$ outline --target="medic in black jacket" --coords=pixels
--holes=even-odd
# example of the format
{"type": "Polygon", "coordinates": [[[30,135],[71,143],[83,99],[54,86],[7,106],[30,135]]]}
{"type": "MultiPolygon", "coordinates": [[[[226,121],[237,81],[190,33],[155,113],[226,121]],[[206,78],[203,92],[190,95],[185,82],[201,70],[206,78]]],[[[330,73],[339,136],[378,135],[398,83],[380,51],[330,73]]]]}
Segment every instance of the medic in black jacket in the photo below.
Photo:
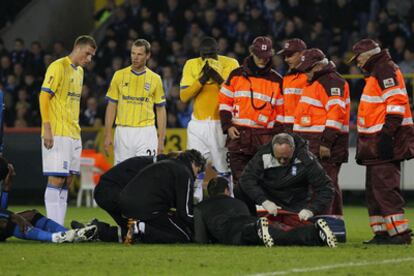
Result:
{"type": "Polygon", "coordinates": [[[121,210],[119,206],[119,195],[123,188],[141,171],[146,167],[154,163],[155,162],[167,159],[169,156],[161,154],[156,156],[139,156],[130,158],[116,165],[101,176],[98,184],[94,190],[94,198],[98,205],[108,213],[122,229],[127,228],[127,218],[122,217],[121,210]]]}
{"type": "Polygon", "coordinates": [[[328,207],[332,200],[333,196],[333,189],[332,182],[313,154],[308,149],[306,142],[299,135],[282,133],[274,136],[272,142],[262,147],[248,164],[245,169],[242,175],[240,184],[243,191],[252,201],[250,204],[262,205],[270,214],[277,215],[278,208],[297,213],[301,221],[306,221],[313,216],[322,212],[328,207]],[[314,197],[310,201],[311,190],[313,191],[314,197]]]}
{"type": "Polygon", "coordinates": [[[187,150],[179,155],[176,160],[166,160],[158,162],[147,167],[143,170],[134,178],[130,181],[120,194],[120,202],[123,215],[128,218],[136,220],[131,226],[128,236],[132,237],[132,232],[137,235],[140,241],[148,243],[165,243],[188,242],[192,241],[193,223],[193,186],[196,175],[205,169],[206,159],[196,150],[187,150]]]}

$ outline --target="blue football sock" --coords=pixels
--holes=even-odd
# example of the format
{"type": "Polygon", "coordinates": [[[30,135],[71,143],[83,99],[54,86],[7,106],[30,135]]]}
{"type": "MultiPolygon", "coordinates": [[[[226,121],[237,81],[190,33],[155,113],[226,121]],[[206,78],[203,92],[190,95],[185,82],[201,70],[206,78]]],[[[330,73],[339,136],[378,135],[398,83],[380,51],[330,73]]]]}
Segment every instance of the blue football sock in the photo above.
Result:
{"type": "Polygon", "coordinates": [[[52,233],[44,231],[38,228],[34,227],[28,229],[26,233],[24,233],[20,230],[19,226],[16,225],[14,230],[13,235],[14,236],[21,239],[32,240],[50,242],[52,241],[52,233]]]}
{"type": "Polygon", "coordinates": [[[41,218],[37,220],[34,226],[41,229],[52,233],[59,232],[63,232],[68,230],[68,229],[54,221],[46,217],[42,216],[41,218]]]}

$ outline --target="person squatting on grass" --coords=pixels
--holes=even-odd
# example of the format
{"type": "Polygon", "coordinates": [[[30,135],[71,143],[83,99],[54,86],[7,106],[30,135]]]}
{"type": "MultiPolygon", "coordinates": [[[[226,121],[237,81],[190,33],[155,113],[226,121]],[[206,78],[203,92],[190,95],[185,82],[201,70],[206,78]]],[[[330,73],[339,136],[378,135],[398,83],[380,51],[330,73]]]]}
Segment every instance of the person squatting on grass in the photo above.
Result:
{"type": "Polygon", "coordinates": [[[0,157],[0,179],[3,183],[2,191],[0,197],[0,242],[3,242],[11,236],[26,240],[33,240],[45,242],[58,243],[79,242],[91,240],[94,238],[97,229],[96,226],[89,226],[82,228],[69,230],[60,224],[44,216],[36,210],[28,210],[18,213],[7,210],[8,204],[8,196],[12,186],[12,179],[15,174],[14,167],[10,164],[2,157],[0,157]]]}
{"type": "MultiPolygon", "coordinates": [[[[271,142],[261,148],[249,162],[242,174],[240,181],[240,186],[245,195],[245,202],[252,210],[256,205],[261,205],[273,217],[269,218],[276,220],[288,229],[312,223],[321,215],[325,215],[325,211],[332,201],[334,191],[331,180],[315,156],[309,151],[307,142],[303,138],[296,134],[281,133],[274,136],[271,142]]],[[[330,226],[337,236],[338,240],[342,242],[346,240],[345,226],[343,221],[329,216],[320,216],[326,219],[330,226]]]]}
{"type": "MultiPolygon", "coordinates": [[[[89,224],[98,226],[97,240],[98,239],[105,242],[123,242],[127,232],[127,227],[128,219],[123,216],[119,201],[120,193],[130,181],[135,181],[134,178],[146,167],[156,162],[170,158],[176,158],[178,154],[177,152],[172,152],[167,155],[160,154],[156,156],[138,156],[127,159],[116,165],[102,175],[98,184],[94,190],[94,198],[98,205],[110,215],[118,225],[116,226],[112,226],[109,224],[94,218],[89,224]]],[[[77,221],[72,221],[71,224],[72,228],[76,228],[83,227],[83,224],[77,221]]]]}
{"type": "Polygon", "coordinates": [[[195,236],[195,242],[200,243],[216,243],[234,245],[259,245],[263,244],[267,247],[271,247],[274,245],[296,245],[336,247],[336,238],[326,222],[322,219],[318,219],[314,224],[306,225],[287,231],[282,230],[277,227],[270,225],[268,219],[264,217],[258,218],[251,215],[247,206],[243,201],[231,197],[226,178],[217,177],[210,180],[207,186],[209,197],[196,206],[194,210],[195,236]]]}
{"type": "Polygon", "coordinates": [[[196,175],[205,170],[206,160],[199,151],[193,149],[182,152],[178,155],[177,159],[165,160],[150,165],[143,170],[131,181],[127,185],[122,191],[120,195],[120,205],[124,216],[133,220],[129,223],[129,227],[126,242],[130,243],[135,241],[147,243],[185,243],[193,241],[193,187],[196,175]]]}

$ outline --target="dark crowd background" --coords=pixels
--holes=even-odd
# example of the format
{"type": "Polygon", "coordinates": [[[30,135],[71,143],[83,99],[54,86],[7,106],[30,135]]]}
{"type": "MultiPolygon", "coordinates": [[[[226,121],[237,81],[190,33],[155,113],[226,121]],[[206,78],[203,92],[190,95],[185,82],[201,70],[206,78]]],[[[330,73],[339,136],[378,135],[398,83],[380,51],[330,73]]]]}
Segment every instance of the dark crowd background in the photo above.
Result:
{"type": "MultiPolygon", "coordinates": [[[[114,0],[108,0],[105,7],[92,15],[97,22],[111,20],[92,63],[85,70],[85,76],[82,94],[80,122],[82,126],[103,126],[106,103],[104,98],[109,84],[115,71],[130,64],[130,48],[133,41],[138,38],[146,38],[152,44],[152,54],[147,66],[161,75],[167,99],[168,127],[186,127],[191,117],[191,104],[185,104],[179,101],[179,84],[184,63],[189,58],[197,57],[201,38],[206,35],[216,37],[220,48],[220,54],[234,57],[241,63],[248,54],[248,46],[257,35],[268,35],[273,39],[275,51],[281,48],[284,40],[297,37],[303,39],[309,47],[321,48],[335,64],[341,74],[361,74],[354,64],[346,64],[353,43],[362,38],[371,38],[379,41],[384,48],[388,48],[394,60],[405,74],[414,73],[414,1],[382,0],[222,0],[211,1],[167,0],[162,1],[128,0],[122,6],[116,6],[114,0]]],[[[56,40],[52,45],[45,45],[40,41],[26,41],[16,37],[13,48],[7,50],[0,39],[0,90],[4,91],[6,108],[5,123],[7,127],[35,127],[40,126],[38,95],[45,71],[49,64],[55,60],[68,54],[72,47],[56,40]]],[[[0,28],[12,24],[16,15],[29,1],[0,1],[0,28]]],[[[364,84],[363,79],[349,79],[354,110],[364,84]]],[[[274,68],[283,75],[286,71],[286,65],[276,55],[273,59],[274,68]]],[[[411,98],[412,90],[412,79],[407,78],[407,88],[411,98]]],[[[355,121],[355,112],[350,120],[355,121]]]]}

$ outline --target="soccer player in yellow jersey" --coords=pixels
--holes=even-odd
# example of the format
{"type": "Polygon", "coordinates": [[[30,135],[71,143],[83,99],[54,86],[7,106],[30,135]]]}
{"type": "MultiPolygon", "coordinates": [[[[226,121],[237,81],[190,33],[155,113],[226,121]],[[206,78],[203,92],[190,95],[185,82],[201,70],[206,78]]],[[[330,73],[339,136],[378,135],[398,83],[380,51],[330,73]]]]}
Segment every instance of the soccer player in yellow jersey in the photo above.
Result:
{"type": "Polygon", "coordinates": [[[154,156],[158,153],[163,153],[166,128],[166,102],[161,77],[157,74],[146,67],[146,63],[150,57],[150,43],[144,39],[138,39],[133,44],[131,50],[131,65],[115,72],[108,91],[106,97],[108,101],[105,118],[105,140],[104,145],[107,154],[112,143],[114,148],[115,165],[131,157],[138,156],[149,155],[154,156]],[[114,140],[112,136],[112,127],[115,120],[116,127],[114,140]],[[158,130],[158,138],[155,123],[154,104],[155,106],[158,130]]]}
{"type": "MultiPolygon", "coordinates": [[[[219,175],[230,179],[230,174],[229,165],[227,161],[227,150],[225,146],[226,137],[223,133],[220,123],[220,119],[218,105],[218,95],[222,82],[227,79],[231,71],[239,66],[237,60],[226,56],[218,55],[218,46],[216,40],[211,37],[206,37],[202,39],[200,46],[200,57],[188,60],[185,64],[183,69],[183,73],[180,85],[180,97],[181,101],[186,102],[193,100],[193,111],[192,118],[188,125],[187,132],[187,149],[195,149],[199,151],[212,163],[213,167],[219,175]]],[[[194,185],[195,192],[193,197],[198,201],[202,201],[202,185],[204,178],[204,173],[198,175],[194,185]]],[[[229,189],[232,193],[231,183],[229,189]]]]}
{"type": "Polygon", "coordinates": [[[41,89],[39,99],[42,122],[42,152],[43,174],[49,177],[44,197],[47,217],[63,225],[67,207],[68,186],[71,182],[71,174],[79,174],[80,168],[80,158],[82,147],[79,122],[80,104],[80,100],[84,74],[83,67],[90,63],[92,58],[95,54],[97,46],[94,39],[86,35],[78,37],[75,41],[72,52],[67,56],[59,59],[50,64],[47,70],[41,89]]]}

